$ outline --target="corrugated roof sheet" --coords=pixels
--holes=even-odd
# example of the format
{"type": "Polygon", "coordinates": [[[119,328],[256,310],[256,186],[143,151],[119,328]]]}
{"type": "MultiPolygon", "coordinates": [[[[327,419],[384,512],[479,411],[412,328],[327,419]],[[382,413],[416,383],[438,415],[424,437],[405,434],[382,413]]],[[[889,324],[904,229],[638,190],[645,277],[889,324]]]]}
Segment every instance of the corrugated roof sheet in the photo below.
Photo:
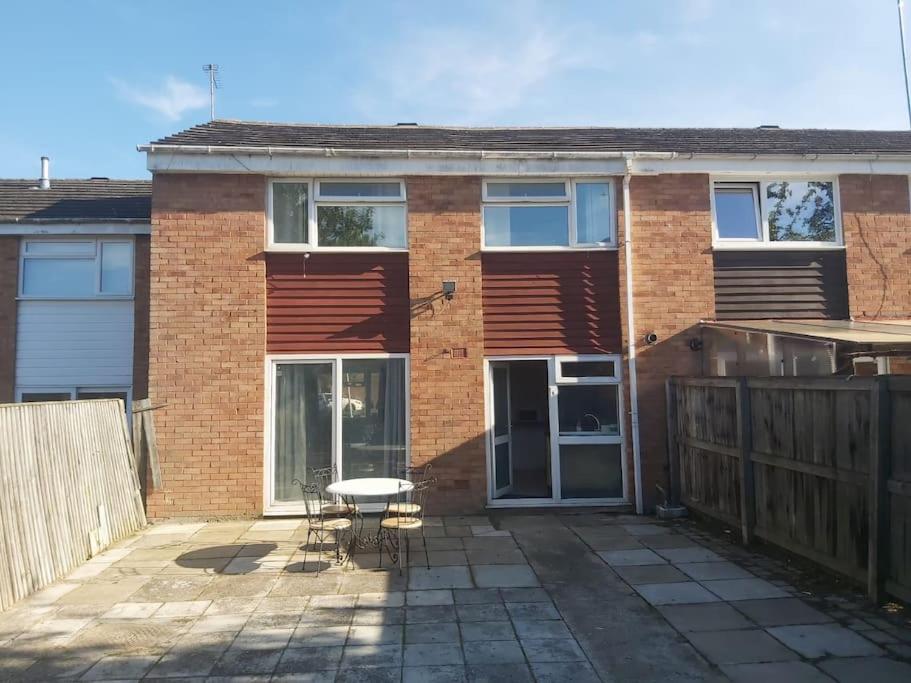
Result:
{"type": "Polygon", "coordinates": [[[52,179],[48,189],[38,189],[36,180],[0,179],[0,223],[93,222],[149,222],[151,214],[151,181],[138,180],[82,179],[52,179]]]}
{"type": "Polygon", "coordinates": [[[766,333],[820,340],[847,343],[874,344],[911,344],[911,320],[878,321],[824,320],[775,320],[750,320],[726,322],[703,322],[703,326],[750,332],[766,333]]]}
{"type": "Polygon", "coordinates": [[[226,120],[214,120],[165,137],[150,144],[157,145],[194,145],[218,147],[250,147],[327,148],[369,150],[512,151],[665,152],[719,154],[911,154],[911,131],[740,128],[620,128],[598,127],[534,128],[477,128],[407,125],[388,126],[291,124],[226,120]]]}

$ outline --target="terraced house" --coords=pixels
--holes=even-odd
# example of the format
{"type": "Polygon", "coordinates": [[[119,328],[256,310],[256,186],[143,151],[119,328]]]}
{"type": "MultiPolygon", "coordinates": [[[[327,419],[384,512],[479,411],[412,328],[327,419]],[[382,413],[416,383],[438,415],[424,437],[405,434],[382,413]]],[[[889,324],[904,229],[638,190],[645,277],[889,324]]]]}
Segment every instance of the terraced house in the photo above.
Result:
{"type": "Polygon", "coordinates": [[[667,479],[665,379],[672,374],[864,374],[907,369],[911,333],[900,321],[911,317],[911,133],[760,129],[523,129],[285,125],[217,120],[141,146],[153,174],[149,382],[156,415],[164,487],[148,499],[152,516],[295,514],[301,512],[295,480],[312,467],[335,463],[344,478],[393,474],[402,463],[433,463],[440,485],[434,501],[440,511],[471,511],[498,506],[615,505],[650,511],[667,479]]]}

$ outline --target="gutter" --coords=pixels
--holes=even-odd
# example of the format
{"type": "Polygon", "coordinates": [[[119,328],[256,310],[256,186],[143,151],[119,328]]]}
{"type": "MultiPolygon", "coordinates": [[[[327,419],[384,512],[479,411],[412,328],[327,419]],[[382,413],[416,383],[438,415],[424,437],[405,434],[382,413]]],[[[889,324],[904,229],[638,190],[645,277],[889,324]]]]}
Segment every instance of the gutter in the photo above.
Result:
{"type": "Polygon", "coordinates": [[[639,516],[644,513],[644,504],[642,494],[642,474],[639,423],[638,394],[638,382],[636,356],[637,333],[635,327],[633,284],[632,229],[632,211],[630,195],[630,184],[634,155],[630,154],[626,158],[626,171],[623,178],[624,243],[627,315],[628,341],[628,361],[630,384],[630,409],[631,421],[636,512],[639,516]]]}
{"type": "Polygon", "coordinates": [[[368,149],[321,147],[255,146],[228,146],[165,144],[150,143],[136,146],[139,152],[171,154],[236,155],[343,157],[442,159],[447,158],[477,160],[516,159],[543,160],[559,159],[568,160],[715,160],[721,159],[758,160],[843,161],[911,161],[911,154],[890,153],[830,154],[821,153],[771,154],[745,153],[701,153],[622,151],[549,151],[545,152],[525,151],[453,150],[415,149],[368,149]]]}

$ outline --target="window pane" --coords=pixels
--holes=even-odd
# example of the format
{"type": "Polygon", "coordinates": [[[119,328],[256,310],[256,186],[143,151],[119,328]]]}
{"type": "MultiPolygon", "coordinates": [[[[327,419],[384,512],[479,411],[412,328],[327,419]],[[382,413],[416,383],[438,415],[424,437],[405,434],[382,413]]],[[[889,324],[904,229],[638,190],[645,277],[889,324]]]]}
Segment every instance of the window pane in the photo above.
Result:
{"type": "Polygon", "coordinates": [[[95,255],[95,241],[77,240],[58,241],[38,240],[29,240],[26,245],[26,255],[57,256],[65,255],[67,256],[88,257],[93,258],[95,255]]]}
{"type": "Polygon", "coordinates": [[[543,198],[566,197],[566,183],[559,182],[521,183],[496,182],[487,182],[487,196],[494,198],[533,198],[538,197],[543,198]]]}
{"type": "Polygon", "coordinates": [[[559,428],[560,434],[582,436],[589,434],[619,436],[618,389],[617,385],[607,385],[587,386],[559,386],[558,402],[559,428]]]}
{"type": "Polygon", "coordinates": [[[317,210],[319,232],[318,237],[320,246],[343,246],[347,247],[372,246],[402,248],[407,247],[405,217],[405,207],[397,205],[387,206],[328,206],[320,205],[317,210]]]}
{"type": "Polygon", "coordinates": [[[274,418],[274,493],[276,501],[295,501],[301,499],[300,487],[292,481],[296,478],[305,482],[309,480],[311,468],[329,467],[332,462],[332,363],[304,364],[278,364],[276,369],[274,418]]]}
{"type": "Polygon", "coordinates": [[[274,183],[272,187],[273,201],[273,242],[278,243],[308,243],[308,204],[307,183],[274,183]]]}
{"type": "Polygon", "coordinates": [[[485,242],[487,246],[568,246],[568,206],[524,206],[520,207],[486,206],[484,212],[485,242]]]}
{"type": "Polygon", "coordinates": [[[498,367],[493,368],[493,392],[494,414],[494,436],[505,436],[509,434],[509,422],[510,418],[509,413],[509,374],[506,368],[498,367]]]}
{"type": "Polygon", "coordinates": [[[581,244],[593,244],[611,241],[611,222],[610,187],[608,183],[576,183],[577,242],[581,244]]]}
{"type": "Polygon", "coordinates": [[[395,477],[404,464],[406,443],[405,359],[386,359],[342,360],[342,394],[339,403],[342,414],[342,478],[371,477],[395,477]]]}
{"type": "Polygon", "coordinates": [[[82,259],[26,258],[23,262],[23,295],[70,298],[95,296],[95,259],[82,259]]]}
{"type": "Polygon", "coordinates": [[[319,182],[319,197],[381,197],[398,198],[402,197],[401,186],[400,182],[319,182]]]}
{"type": "Polygon", "coordinates": [[[25,403],[36,402],[66,401],[70,400],[71,396],[69,393],[59,392],[49,392],[47,393],[37,392],[22,393],[21,402],[25,403]]]}
{"type": "Polygon", "coordinates": [[[810,241],[831,242],[835,241],[835,225],[833,184],[829,182],[785,182],[770,183],[767,188],[769,235],[771,241],[810,241]]]}
{"type": "Polygon", "coordinates": [[[109,399],[120,398],[126,406],[127,399],[127,393],[122,391],[109,391],[85,389],[79,389],[77,392],[77,399],[83,400],[98,399],[109,399]]]}
{"type": "Polygon", "coordinates": [[[601,361],[561,361],[561,375],[568,378],[593,377],[614,377],[616,372],[615,363],[609,360],[601,361]]]}
{"type": "Polygon", "coordinates": [[[561,495],[563,499],[584,498],[622,498],[624,494],[622,482],[622,452],[619,444],[594,444],[572,445],[560,444],[560,469],[561,495]]]}
{"type": "Polygon", "coordinates": [[[723,239],[759,239],[754,190],[748,187],[725,187],[716,185],[714,193],[715,201],[716,220],[719,237],[723,239]]]}
{"type": "Polygon", "coordinates": [[[132,287],[132,243],[112,243],[104,242],[102,246],[101,279],[101,291],[105,294],[119,294],[126,295],[131,293],[132,287]]]}

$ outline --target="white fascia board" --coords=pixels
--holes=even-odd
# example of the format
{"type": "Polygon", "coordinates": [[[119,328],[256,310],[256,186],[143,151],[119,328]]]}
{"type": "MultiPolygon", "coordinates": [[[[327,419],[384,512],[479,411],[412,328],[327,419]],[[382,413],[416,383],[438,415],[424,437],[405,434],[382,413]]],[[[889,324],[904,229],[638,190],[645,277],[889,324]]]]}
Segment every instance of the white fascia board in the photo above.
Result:
{"type": "Polygon", "coordinates": [[[654,152],[508,152],[401,150],[377,151],[316,149],[171,147],[150,145],[139,148],[147,153],[147,169],[154,172],[252,173],[273,176],[342,176],[389,177],[409,175],[572,176],[623,175],[628,168],[635,175],[694,173],[717,175],[803,175],[822,174],[835,175],[848,173],[898,175],[911,174],[911,155],[865,154],[861,155],[709,155],[654,152]]]}
{"type": "Polygon", "coordinates": [[[673,159],[634,159],[632,163],[632,174],[652,175],[678,173],[688,173],[709,174],[715,176],[732,176],[749,177],[793,175],[824,175],[859,174],[902,175],[911,174],[911,157],[874,158],[847,156],[760,156],[751,157],[714,157],[690,156],[673,159]]]}
{"type": "Polygon", "coordinates": [[[11,236],[19,235],[26,236],[56,235],[151,235],[151,227],[150,223],[0,223],[0,236],[4,235],[11,236]]]}
{"type": "Polygon", "coordinates": [[[453,176],[464,175],[493,176],[598,176],[622,174],[625,162],[619,157],[604,159],[595,158],[563,159],[553,157],[539,158],[426,157],[330,156],[247,154],[191,154],[149,151],[146,168],[154,173],[166,172],[171,173],[249,173],[285,177],[341,176],[392,177],[411,175],[453,176]]]}

